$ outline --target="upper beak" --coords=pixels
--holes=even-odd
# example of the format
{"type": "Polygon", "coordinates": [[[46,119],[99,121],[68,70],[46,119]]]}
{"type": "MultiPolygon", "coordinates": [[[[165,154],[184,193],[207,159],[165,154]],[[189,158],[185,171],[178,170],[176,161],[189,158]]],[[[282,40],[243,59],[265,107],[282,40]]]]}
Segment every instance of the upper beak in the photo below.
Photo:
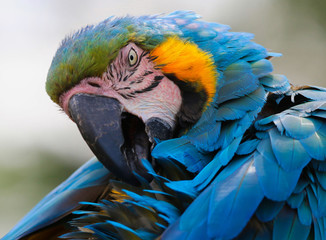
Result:
{"type": "Polygon", "coordinates": [[[100,96],[83,94],[79,93],[72,96],[69,101],[69,112],[71,117],[78,127],[83,137],[95,155],[102,163],[106,167],[118,177],[125,181],[134,185],[138,185],[139,183],[134,173],[134,172],[148,179],[148,174],[143,166],[131,166],[123,153],[121,148],[124,143],[124,138],[121,120],[122,108],[118,100],[111,98],[100,96]]]}

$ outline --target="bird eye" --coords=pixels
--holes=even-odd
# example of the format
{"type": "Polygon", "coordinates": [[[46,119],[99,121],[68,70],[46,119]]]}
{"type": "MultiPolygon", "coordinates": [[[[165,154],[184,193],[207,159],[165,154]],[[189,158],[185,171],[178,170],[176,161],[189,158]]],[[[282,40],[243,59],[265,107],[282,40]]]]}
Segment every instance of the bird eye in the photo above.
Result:
{"type": "Polygon", "coordinates": [[[133,49],[134,48],[130,49],[128,56],[129,64],[130,66],[134,66],[137,62],[138,58],[138,56],[135,50],[133,49]]]}

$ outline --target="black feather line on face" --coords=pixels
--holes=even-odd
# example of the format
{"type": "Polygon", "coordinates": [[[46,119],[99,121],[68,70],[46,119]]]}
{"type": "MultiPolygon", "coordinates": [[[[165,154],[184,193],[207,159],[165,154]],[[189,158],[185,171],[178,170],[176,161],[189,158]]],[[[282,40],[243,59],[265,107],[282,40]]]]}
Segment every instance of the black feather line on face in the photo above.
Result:
{"type": "Polygon", "coordinates": [[[125,99],[129,99],[129,97],[128,97],[124,94],[120,93],[121,96],[125,99]]]}
{"type": "Polygon", "coordinates": [[[132,71],[131,72],[128,76],[129,79],[133,74],[134,74],[137,69],[136,69],[132,71]]]}
{"type": "Polygon", "coordinates": [[[123,79],[124,83],[129,77],[127,74],[123,79]]]}
{"type": "Polygon", "coordinates": [[[138,78],[136,81],[136,83],[140,83],[145,79],[143,78],[138,78]]]}
{"type": "Polygon", "coordinates": [[[128,87],[123,87],[118,89],[117,90],[117,91],[122,90],[128,90],[132,88],[128,87]]]}
{"type": "Polygon", "coordinates": [[[155,65],[154,69],[157,70],[161,70],[165,65],[166,64],[161,64],[159,65],[155,65]]]}
{"type": "Polygon", "coordinates": [[[147,87],[141,90],[137,90],[132,93],[136,94],[139,94],[147,92],[152,90],[158,86],[163,78],[165,77],[163,76],[155,76],[154,79],[154,81],[147,87]]]}
{"type": "Polygon", "coordinates": [[[159,57],[157,56],[148,56],[147,59],[151,61],[153,61],[157,59],[159,57]]]}
{"type": "Polygon", "coordinates": [[[112,71],[112,64],[110,64],[109,67],[108,72],[112,79],[113,78],[114,78],[112,71]]]}
{"type": "Polygon", "coordinates": [[[165,77],[163,76],[155,76],[154,79],[154,81],[160,81],[165,77]]]}
{"type": "Polygon", "coordinates": [[[116,67],[115,64],[111,64],[110,66],[112,66],[112,73],[114,77],[114,72],[115,74],[116,79],[118,76],[118,72],[116,67]]]}
{"type": "Polygon", "coordinates": [[[153,73],[152,71],[147,71],[142,75],[145,76],[149,75],[153,73]]]}
{"type": "Polygon", "coordinates": [[[146,52],[142,52],[144,53],[140,56],[144,57],[148,55],[150,53],[147,51],[146,52]]]}

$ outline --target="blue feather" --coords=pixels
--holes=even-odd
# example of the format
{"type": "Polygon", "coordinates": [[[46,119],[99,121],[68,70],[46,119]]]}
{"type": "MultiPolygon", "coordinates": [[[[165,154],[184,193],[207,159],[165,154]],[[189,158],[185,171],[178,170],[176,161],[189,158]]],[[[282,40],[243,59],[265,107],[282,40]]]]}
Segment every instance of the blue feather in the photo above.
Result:
{"type": "Polygon", "coordinates": [[[90,233],[82,232],[78,233],[74,232],[70,232],[70,233],[65,234],[58,237],[60,239],[72,239],[78,237],[80,239],[84,239],[91,238],[92,236],[92,234],[90,233]]]}
{"type": "Polygon", "coordinates": [[[229,100],[241,97],[246,95],[252,92],[258,88],[259,87],[259,83],[257,77],[251,73],[243,73],[243,75],[239,76],[239,77],[238,81],[234,82],[227,83],[220,88],[217,94],[218,94],[218,99],[217,104],[220,104],[229,100]]]}
{"type": "Polygon", "coordinates": [[[265,89],[271,92],[282,93],[287,91],[290,89],[290,85],[287,79],[284,75],[274,74],[269,74],[271,75],[267,75],[259,79],[260,83],[265,87],[265,89]]]}
{"type": "Polygon", "coordinates": [[[264,198],[257,210],[256,213],[257,218],[261,221],[266,222],[273,220],[279,212],[283,207],[284,206],[284,202],[277,202],[264,198]]]}
{"type": "MultiPolygon", "coordinates": [[[[196,240],[205,238],[208,239],[210,238],[207,235],[207,222],[202,222],[198,224],[196,228],[190,230],[188,234],[186,239],[189,240],[196,240]]],[[[177,240],[179,240],[178,238],[177,240]]]]}
{"type": "Polygon", "coordinates": [[[231,143],[230,141],[229,145],[217,153],[213,160],[214,161],[215,159],[219,161],[223,166],[227,164],[231,160],[239,146],[241,139],[239,136],[238,138],[235,138],[231,143]]]}
{"type": "Polygon", "coordinates": [[[172,159],[177,161],[186,166],[189,171],[193,172],[197,172],[201,170],[211,159],[210,155],[205,154],[200,152],[196,149],[194,145],[192,145],[188,139],[184,137],[180,138],[174,139],[164,141],[160,143],[153,149],[152,154],[153,157],[162,161],[165,159],[172,159]]]}
{"type": "Polygon", "coordinates": [[[312,213],[309,205],[307,199],[304,199],[298,209],[298,215],[300,222],[304,225],[310,226],[312,221],[312,213]]]}
{"type": "MultiPolygon", "coordinates": [[[[181,230],[183,236],[187,236],[187,240],[189,236],[189,235],[193,234],[193,236],[189,239],[195,239],[196,233],[201,232],[202,236],[208,238],[207,225],[207,214],[209,210],[209,202],[210,200],[208,196],[207,198],[203,198],[199,200],[195,200],[191,205],[191,209],[188,211],[189,207],[180,218],[178,222],[174,224],[177,224],[179,230],[181,230]],[[194,209],[197,209],[197,213],[194,215],[193,213],[194,209]],[[202,228],[204,227],[205,229],[202,228]]],[[[168,239],[180,239],[178,238],[171,238],[172,236],[170,237],[165,238],[168,239]]],[[[208,192],[211,189],[207,189],[208,192]]]]}
{"type": "Polygon", "coordinates": [[[94,234],[96,238],[104,239],[109,240],[113,240],[117,239],[118,235],[111,232],[113,231],[110,231],[110,227],[114,227],[110,224],[108,223],[95,223],[97,224],[93,224],[85,226],[86,230],[87,229],[94,233],[93,234],[92,237],[94,234]]]}
{"type": "Polygon", "coordinates": [[[222,129],[219,137],[215,144],[213,149],[212,150],[220,148],[225,149],[235,138],[242,137],[246,130],[249,128],[257,113],[260,109],[255,110],[257,111],[248,112],[242,119],[234,121],[229,121],[222,125],[222,129]]]}
{"type": "Polygon", "coordinates": [[[104,188],[108,182],[110,177],[109,172],[103,165],[94,158],[86,163],[81,167],[65,181],[62,183],[45,197],[2,239],[5,240],[17,239],[46,226],[56,221],[78,207],[78,201],[94,201],[104,188]],[[101,186],[103,188],[97,188],[101,186]],[[95,190],[92,190],[93,186],[95,190]],[[80,196],[77,198],[74,196],[80,196]]]}
{"type": "MultiPolygon", "coordinates": [[[[310,116],[315,110],[325,111],[326,102],[324,101],[310,101],[312,102],[308,102],[301,104],[296,105],[292,107],[291,108],[288,112],[301,116],[310,116]],[[294,111],[295,109],[295,113],[294,111]]],[[[291,94],[293,95],[294,94],[295,96],[295,93],[291,94]]]]}
{"type": "Polygon", "coordinates": [[[325,100],[326,100],[326,91],[324,88],[323,91],[317,90],[301,90],[296,92],[296,93],[301,95],[305,97],[316,101],[325,100]]]}
{"type": "Polygon", "coordinates": [[[268,52],[268,56],[273,57],[281,57],[282,55],[282,53],[270,52],[268,52]]]}
{"type": "Polygon", "coordinates": [[[221,121],[239,119],[243,118],[244,116],[247,112],[255,110],[259,108],[264,104],[265,100],[265,96],[266,94],[264,90],[261,87],[246,96],[242,97],[238,99],[231,100],[219,106],[216,112],[216,119],[217,121],[221,121]]]}
{"type": "Polygon", "coordinates": [[[240,138],[237,138],[226,148],[219,152],[209,164],[207,164],[203,170],[199,172],[197,176],[191,181],[179,181],[166,183],[166,185],[176,191],[181,191],[190,196],[195,197],[200,192],[204,190],[207,186],[213,179],[222,166],[227,164],[231,159],[234,155],[236,150],[238,147],[241,140],[240,138]]]}
{"type": "Polygon", "coordinates": [[[283,201],[287,199],[293,191],[297,183],[301,173],[301,169],[295,170],[289,172],[280,167],[272,151],[271,144],[269,139],[263,139],[257,148],[258,151],[254,153],[255,165],[260,185],[261,185],[266,197],[270,198],[271,200],[278,201],[283,201]]]}
{"type": "Polygon", "coordinates": [[[317,187],[313,185],[310,185],[310,188],[307,188],[307,194],[309,202],[310,207],[313,215],[317,218],[324,217],[326,216],[326,191],[321,187],[317,185],[317,187]]]}
{"type": "Polygon", "coordinates": [[[311,164],[315,170],[316,169],[318,171],[320,171],[325,172],[326,170],[326,161],[322,161],[314,160],[314,158],[311,162],[311,164]]]}
{"type": "Polygon", "coordinates": [[[195,187],[192,181],[190,180],[182,180],[178,181],[173,181],[165,183],[166,186],[173,190],[177,192],[181,192],[191,197],[192,198],[196,198],[199,193],[198,192],[195,188],[195,187]]]}
{"type": "Polygon", "coordinates": [[[295,211],[289,209],[283,208],[276,218],[274,222],[273,236],[273,240],[306,240],[309,234],[310,230],[310,226],[308,226],[301,224],[295,211]]]}
{"type": "Polygon", "coordinates": [[[222,237],[229,238],[236,236],[244,227],[258,206],[263,197],[262,192],[258,184],[258,180],[255,173],[255,169],[253,165],[253,159],[247,157],[237,161],[231,162],[229,166],[225,169],[222,172],[195,200],[181,217],[180,224],[185,231],[194,228],[194,216],[199,220],[203,211],[206,211],[202,214],[208,214],[207,230],[209,237],[214,238],[222,237]],[[247,202],[246,208],[242,208],[243,201],[247,202]],[[191,218],[193,222],[189,222],[191,218]],[[199,208],[201,213],[199,215],[199,208]]]}
{"type": "Polygon", "coordinates": [[[268,228],[256,229],[252,229],[248,227],[244,229],[244,231],[235,239],[248,240],[272,240],[272,236],[271,232],[268,228]]]}
{"type": "Polygon", "coordinates": [[[324,135],[320,132],[322,131],[319,131],[306,138],[302,139],[300,139],[300,142],[301,144],[309,155],[313,158],[317,159],[318,160],[322,160],[326,159],[326,134],[324,135]]]}
{"type": "Polygon", "coordinates": [[[273,67],[271,63],[271,62],[266,59],[259,59],[261,60],[251,63],[252,73],[258,77],[262,77],[272,72],[273,71],[273,67]]]}
{"type": "Polygon", "coordinates": [[[315,171],[315,174],[317,178],[319,183],[324,190],[326,190],[326,172],[315,171]]]}
{"type": "Polygon", "coordinates": [[[286,113],[280,113],[276,115],[271,115],[265,118],[259,120],[255,122],[255,128],[260,131],[265,131],[269,129],[270,129],[275,126],[275,121],[276,121],[286,113]]]}
{"type": "MultiPolygon", "coordinates": [[[[134,235],[133,237],[138,237],[138,238],[138,240],[141,240],[142,239],[141,236],[139,236],[137,232],[130,228],[120,223],[113,221],[108,220],[105,222],[110,224],[118,230],[123,230],[134,235]]],[[[137,239],[137,238],[133,238],[133,239],[137,239]]]]}
{"type": "Polygon", "coordinates": [[[207,124],[204,123],[195,127],[189,131],[186,135],[187,138],[198,148],[203,149],[203,151],[212,151],[219,137],[221,128],[221,122],[217,122],[213,119],[212,118],[211,123],[207,124]]]}
{"type": "MultiPolygon", "coordinates": [[[[223,181],[219,181],[219,177],[217,177],[214,183],[210,199],[210,203],[208,215],[208,234],[212,237],[217,237],[232,238],[239,234],[245,226],[263,198],[263,193],[259,186],[255,167],[254,167],[252,158],[244,158],[244,160],[237,160],[240,161],[246,161],[235,172],[223,181]],[[243,202],[247,203],[245,208],[243,208],[243,202]]],[[[227,167],[224,171],[228,171],[227,167]]]]}
{"type": "Polygon", "coordinates": [[[277,160],[280,165],[285,171],[300,170],[304,167],[310,162],[311,158],[303,146],[301,145],[300,141],[280,134],[276,129],[269,130],[270,139],[273,151],[277,160]]]}
{"type": "Polygon", "coordinates": [[[320,121],[310,118],[306,118],[290,115],[287,114],[280,118],[280,120],[285,129],[287,137],[288,136],[297,139],[301,139],[306,138],[310,136],[316,132],[321,127],[323,123],[320,121]]]}
{"type": "MultiPolygon", "coordinates": [[[[185,236],[196,236],[201,232],[202,238],[210,239],[211,238],[224,238],[226,239],[234,237],[239,234],[249,220],[263,198],[263,194],[259,186],[252,157],[247,157],[231,162],[214,180],[194,201],[187,209],[176,223],[171,227],[174,231],[168,229],[163,239],[185,239],[185,236]],[[173,232],[176,231],[177,238],[174,238],[173,232]],[[243,202],[247,203],[245,208],[243,208],[243,202]],[[204,230],[200,231],[197,228],[204,230]]],[[[195,239],[195,237],[191,237],[190,239],[195,239]]]]}
{"type": "Polygon", "coordinates": [[[124,203],[129,203],[131,205],[137,206],[137,207],[148,210],[149,211],[154,213],[155,211],[150,207],[145,204],[140,203],[133,200],[124,200],[124,203]]]}
{"type": "Polygon", "coordinates": [[[155,209],[166,217],[166,219],[169,224],[173,222],[178,218],[180,214],[178,209],[169,203],[164,201],[158,200],[155,199],[147,196],[142,196],[135,193],[127,190],[122,190],[135,201],[141,204],[143,204],[151,207],[155,209]]]}
{"type": "Polygon", "coordinates": [[[299,208],[302,203],[305,196],[306,195],[302,192],[301,192],[297,194],[292,194],[287,200],[288,205],[292,208],[299,208]]]}
{"type": "Polygon", "coordinates": [[[309,183],[306,179],[300,178],[293,192],[294,194],[298,194],[302,192],[306,187],[309,183]]]}
{"type": "Polygon", "coordinates": [[[229,83],[238,81],[242,74],[250,74],[252,71],[252,67],[248,62],[243,60],[239,60],[231,64],[224,70],[223,74],[223,79],[227,85],[229,83]]]}
{"type": "Polygon", "coordinates": [[[317,110],[313,112],[312,115],[313,116],[325,119],[326,117],[326,111],[324,110],[321,111],[317,110]]]}
{"type": "Polygon", "coordinates": [[[325,225],[326,218],[324,217],[320,218],[318,218],[314,219],[314,234],[315,240],[322,240],[326,239],[326,223],[325,225]]]}
{"type": "Polygon", "coordinates": [[[171,196],[172,198],[172,195],[162,191],[152,190],[148,190],[146,189],[142,191],[147,192],[149,192],[150,193],[163,195],[167,196],[171,196]]]}
{"type": "Polygon", "coordinates": [[[219,39],[219,43],[223,45],[223,49],[224,50],[220,49],[219,54],[214,54],[213,56],[216,63],[219,69],[224,69],[231,64],[242,58],[247,61],[256,61],[264,58],[268,55],[264,48],[257,44],[249,41],[253,36],[252,34],[242,33],[235,33],[229,34],[231,33],[225,32],[223,37],[219,39]]]}

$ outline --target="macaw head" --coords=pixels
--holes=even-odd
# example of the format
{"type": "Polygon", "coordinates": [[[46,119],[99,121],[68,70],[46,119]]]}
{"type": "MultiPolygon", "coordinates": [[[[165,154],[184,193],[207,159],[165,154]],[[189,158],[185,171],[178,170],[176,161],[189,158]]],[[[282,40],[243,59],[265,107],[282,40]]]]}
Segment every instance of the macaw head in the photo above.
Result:
{"type": "Polygon", "coordinates": [[[165,16],[149,16],[137,18],[128,17],[115,19],[110,18],[94,26],[89,26],[66,38],[59,48],[53,60],[47,77],[46,90],[49,95],[77,125],[83,137],[99,160],[118,177],[130,183],[137,184],[135,173],[148,179],[150,178],[141,162],[142,159],[150,159],[150,153],[157,140],[165,140],[176,136],[181,129],[185,129],[194,124],[200,117],[202,113],[212,101],[216,92],[218,74],[211,53],[201,49],[187,32],[193,31],[203,35],[202,39],[213,37],[197,30],[200,26],[194,14],[187,14],[183,13],[175,13],[165,16]]]}

